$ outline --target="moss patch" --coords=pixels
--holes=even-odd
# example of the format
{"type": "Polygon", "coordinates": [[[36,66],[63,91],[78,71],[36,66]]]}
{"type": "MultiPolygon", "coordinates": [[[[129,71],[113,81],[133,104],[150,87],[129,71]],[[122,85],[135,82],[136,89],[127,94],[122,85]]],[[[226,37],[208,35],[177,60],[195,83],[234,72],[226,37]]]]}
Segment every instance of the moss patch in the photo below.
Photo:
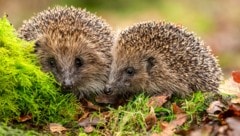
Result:
{"type": "Polygon", "coordinates": [[[20,116],[27,115],[32,115],[31,123],[35,124],[51,122],[55,122],[66,123],[74,119],[74,115],[75,116],[79,107],[75,97],[71,94],[65,95],[61,94],[59,90],[56,86],[56,82],[53,77],[49,74],[43,73],[37,65],[37,59],[35,55],[31,53],[33,49],[32,43],[27,42],[22,40],[18,38],[15,30],[6,18],[4,17],[0,19],[0,85],[0,122],[9,124],[13,121],[18,120],[20,116]]]}

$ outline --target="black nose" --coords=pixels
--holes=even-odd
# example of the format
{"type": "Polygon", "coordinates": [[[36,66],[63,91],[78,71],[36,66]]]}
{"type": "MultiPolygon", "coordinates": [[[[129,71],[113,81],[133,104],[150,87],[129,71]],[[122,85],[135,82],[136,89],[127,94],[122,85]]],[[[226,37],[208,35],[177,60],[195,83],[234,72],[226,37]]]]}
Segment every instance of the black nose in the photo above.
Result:
{"type": "Polygon", "coordinates": [[[62,84],[63,88],[68,89],[72,89],[73,87],[73,82],[71,80],[67,79],[63,81],[62,84]]]}
{"type": "Polygon", "coordinates": [[[73,89],[73,84],[72,83],[64,82],[63,82],[62,86],[62,90],[65,92],[71,92],[69,91],[73,89]]]}
{"type": "Polygon", "coordinates": [[[113,93],[113,92],[111,87],[107,87],[104,89],[104,93],[107,95],[109,95],[113,93]]]}
{"type": "Polygon", "coordinates": [[[62,91],[68,93],[66,92],[71,92],[71,91],[73,88],[73,86],[71,85],[62,85],[62,91]]]}
{"type": "Polygon", "coordinates": [[[63,89],[70,90],[74,87],[71,85],[63,85],[63,89]]]}

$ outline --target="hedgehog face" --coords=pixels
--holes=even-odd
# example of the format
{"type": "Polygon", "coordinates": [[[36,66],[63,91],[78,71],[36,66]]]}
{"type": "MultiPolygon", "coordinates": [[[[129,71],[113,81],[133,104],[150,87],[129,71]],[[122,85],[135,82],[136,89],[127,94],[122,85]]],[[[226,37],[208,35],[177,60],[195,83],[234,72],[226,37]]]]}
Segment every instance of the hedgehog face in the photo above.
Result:
{"type": "Polygon", "coordinates": [[[72,39],[68,39],[71,37],[64,36],[65,38],[54,39],[54,43],[51,37],[44,37],[44,36],[35,42],[35,46],[36,52],[40,60],[41,65],[43,70],[47,72],[51,72],[55,77],[56,79],[62,86],[63,91],[72,92],[80,97],[85,94],[95,94],[99,92],[104,88],[107,77],[107,73],[108,69],[103,60],[99,56],[99,54],[95,51],[90,42],[84,39],[84,37],[78,36],[77,42],[71,43],[72,39]]]}
{"type": "Polygon", "coordinates": [[[154,66],[156,62],[155,58],[151,56],[145,56],[141,54],[132,53],[130,47],[127,52],[121,51],[120,49],[116,49],[113,54],[113,61],[111,66],[111,70],[108,83],[106,86],[105,93],[108,94],[112,93],[116,94],[121,93],[135,93],[143,90],[147,90],[149,85],[151,71],[154,66]]]}
{"type": "Polygon", "coordinates": [[[50,8],[39,13],[28,20],[24,21],[23,25],[18,29],[19,37],[28,41],[36,41],[36,52],[43,70],[48,72],[52,72],[56,79],[63,86],[63,90],[68,90],[77,94],[79,98],[84,97],[89,98],[99,93],[103,90],[108,78],[111,60],[110,49],[113,43],[113,34],[111,28],[105,20],[83,9],[71,7],[58,7],[50,8]]]}

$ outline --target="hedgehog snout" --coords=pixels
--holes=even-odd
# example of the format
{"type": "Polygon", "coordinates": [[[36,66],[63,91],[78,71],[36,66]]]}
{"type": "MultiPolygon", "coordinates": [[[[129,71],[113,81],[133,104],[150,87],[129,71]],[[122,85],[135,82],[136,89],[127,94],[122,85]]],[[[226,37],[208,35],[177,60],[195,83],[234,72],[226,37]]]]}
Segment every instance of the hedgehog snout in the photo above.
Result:
{"type": "Polygon", "coordinates": [[[67,92],[73,89],[73,84],[72,80],[71,80],[67,78],[67,79],[64,80],[62,84],[62,90],[67,92]]]}
{"type": "Polygon", "coordinates": [[[110,85],[106,85],[106,87],[104,89],[104,93],[107,95],[111,95],[113,93],[113,89],[112,88],[110,85]]]}

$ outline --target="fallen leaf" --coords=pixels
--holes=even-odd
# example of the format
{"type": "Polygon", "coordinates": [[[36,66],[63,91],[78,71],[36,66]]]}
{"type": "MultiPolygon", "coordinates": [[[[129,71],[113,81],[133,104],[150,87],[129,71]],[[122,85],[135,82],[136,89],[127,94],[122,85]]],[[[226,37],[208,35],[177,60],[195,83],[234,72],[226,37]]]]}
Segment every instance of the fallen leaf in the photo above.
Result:
{"type": "Polygon", "coordinates": [[[225,79],[224,83],[220,84],[219,89],[220,92],[226,94],[230,95],[234,95],[239,96],[240,94],[240,84],[234,81],[233,78],[230,78],[226,80],[225,79]]]}
{"type": "Polygon", "coordinates": [[[157,120],[157,118],[155,114],[154,109],[152,106],[149,114],[150,115],[147,115],[145,119],[146,127],[147,132],[148,131],[156,124],[157,120]]]}
{"type": "Polygon", "coordinates": [[[169,123],[165,121],[161,121],[160,120],[159,125],[162,130],[166,129],[166,128],[169,124],[169,123]]]}
{"type": "Polygon", "coordinates": [[[232,74],[233,80],[238,83],[240,83],[240,71],[233,71],[232,74]]]}
{"type": "Polygon", "coordinates": [[[184,111],[175,103],[172,104],[173,109],[173,113],[176,114],[184,113],[184,111]]]}
{"type": "Polygon", "coordinates": [[[232,110],[234,114],[234,116],[236,116],[240,117],[240,106],[235,104],[231,104],[229,108],[229,110],[232,110]]]}
{"type": "Polygon", "coordinates": [[[67,129],[60,124],[56,123],[50,123],[49,128],[52,133],[55,133],[56,132],[60,134],[63,132],[61,131],[66,131],[67,129]]]}
{"type": "Polygon", "coordinates": [[[159,96],[154,96],[150,98],[147,105],[150,107],[161,107],[166,101],[167,103],[167,100],[168,96],[161,95],[159,96]]]}
{"type": "Polygon", "coordinates": [[[78,122],[80,122],[88,117],[90,113],[88,112],[84,112],[84,113],[78,120],[78,122]]]}
{"type": "Polygon", "coordinates": [[[214,116],[221,113],[221,111],[222,113],[225,108],[226,110],[226,106],[221,103],[223,102],[217,101],[213,101],[209,106],[207,110],[206,110],[209,115],[214,115],[214,116]]]}
{"type": "Polygon", "coordinates": [[[170,136],[174,135],[175,129],[179,126],[183,125],[186,121],[187,119],[187,115],[183,113],[178,114],[176,115],[176,119],[170,122],[169,123],[163,131],[162,131],[160,136],[170,136]]]}
{"type": "MultiPolygon", "coordinates": [[[[227,118],[230,117],[240,117],[240,106],[238,105],[232,104],[228,107],[230,108],[224,112],[220,114],[219,115],[219,119],[223,121],[227,118]]],[[[224,121],[223,124],[225,123],[224,121]]]]}
{"type": "Polygon", "coordinates": [[[153,133],[153,134],[150,135],[152,136],[159,136],[161,135],[157,133],[153,133]]]}
{"type": "Polygon", "coordinates": [[[232,135],[234,136],[238,136],[240,133],[240,126],[239,128],[240,124],[240,119],[235,117],[229,117],[231,118],[227,118],[226,121],[227,122],[229,127],[232,132],[232,135]]]}
{"type": "Polygon", "coordinates": [[[93,126],[89,125],[85,127],[84,128],[84,132],[89,133],[93,132],[94,128],[93,126]]]}
{"type": "Polygon", "coordinates": [[[103,109],[99,106],[97,105],[95,105],[91,102],[89,101],[85,101],[87,102],[86,106],[83,106],[86,108],[92,110],[99,111],[103,109]]]}
{"type": "Polygon", "coordinates": [[[213,126],[208,125],[204,125],[202,128],[194,130],[190,132],[189,131],[189,136],[210,136],[213,129],[213,126]]]}
{"type": "Polygon", "coordinates": [[[100,118],[96,117],[86,117],[88,118],[83,119],[80,121],[79,121],[78,125],[84,127],[86,127],[90,125],[93,126],[95,126],[100,123],[105,123],[105,121],[104,120],[100,120],[100,118]]]}
{"type": "Polygon", "coordinates": [[[32,119],[32,115],[23,115],[25,116],[20,116],[20,117],[18,121],[21,122],[25,122],[32,119]]]}
{"type": "MultiPolygon", "coordinates": [[[[227,125],[223,125],[216,128],[218,128],[217,131],[218,132],[214,132],[219,134],[222,135],[226,135],[226,133],[228,130],[228,126],[227,125]]],[[[215,124],[215,126],[216,126],[216,125],[215,124]]]]}
{"type": "Polygon", "coordinates": [[[239,94],[237,98],[233,98],[231,101],[232,104],[240,104],[240,97],[239,94]]]}

